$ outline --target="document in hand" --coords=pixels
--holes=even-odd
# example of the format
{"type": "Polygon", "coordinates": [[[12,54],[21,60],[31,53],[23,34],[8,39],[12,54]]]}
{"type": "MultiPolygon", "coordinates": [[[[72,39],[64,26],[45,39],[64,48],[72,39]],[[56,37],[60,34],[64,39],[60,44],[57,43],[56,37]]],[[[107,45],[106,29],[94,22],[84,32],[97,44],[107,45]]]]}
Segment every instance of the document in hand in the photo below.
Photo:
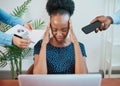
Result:
{"type": "Polygon", "coordinates": [[[19,36],[21,38],[26,38],[26,37],[30,39],[31,41],[30,45],[28,46],[31,48],[33,48],[36,43],[41,39],[42,39],[44,34],[45,30],[41,29],[43,30],[38,29],[40,30],[29,30],[23,26],[19,25],[17,25],[13,27],[6,31],[7,34],[13,34],[19,36]]]}

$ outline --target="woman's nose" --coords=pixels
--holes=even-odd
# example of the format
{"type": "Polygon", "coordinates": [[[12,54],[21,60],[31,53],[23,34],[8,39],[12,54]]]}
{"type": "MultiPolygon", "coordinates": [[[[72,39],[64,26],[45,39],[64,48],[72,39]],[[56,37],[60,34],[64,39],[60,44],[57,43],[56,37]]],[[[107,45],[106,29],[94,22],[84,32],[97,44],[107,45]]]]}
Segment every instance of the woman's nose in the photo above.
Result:
{"type": "Polygon", "coordinates": [[[58,30],[57,35],[61,36],[63,34],[61,33],[63,32],[59,31],[58,30]]]}

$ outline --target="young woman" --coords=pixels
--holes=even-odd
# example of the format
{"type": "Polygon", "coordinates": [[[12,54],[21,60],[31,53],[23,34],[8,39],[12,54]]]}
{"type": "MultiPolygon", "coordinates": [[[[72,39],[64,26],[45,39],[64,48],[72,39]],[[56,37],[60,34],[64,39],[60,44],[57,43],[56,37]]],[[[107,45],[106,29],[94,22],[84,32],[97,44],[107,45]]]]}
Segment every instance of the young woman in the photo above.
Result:
{"type": "Polygon", "coordinates": [[[83,44],[78,42],[74,34],[72,24],[70,20],[70,18],[72,15],[74,11],[74,2],[71,0],[48,0],[46,7],[48,13],[50,17],[50,22],[47,27],[44,35],[43,40],[41,40],[35,45],[34,50],[34,64],[33,73],[36,74],[82,74],[87,73],[86,61],[85,60],[86,54],[85,49],[83,44]],[[53,37],[50,38],[50,30],[51,30],[53,37]],[[70,39],[67,38],[68,33],[70,33],[70,39]]]}

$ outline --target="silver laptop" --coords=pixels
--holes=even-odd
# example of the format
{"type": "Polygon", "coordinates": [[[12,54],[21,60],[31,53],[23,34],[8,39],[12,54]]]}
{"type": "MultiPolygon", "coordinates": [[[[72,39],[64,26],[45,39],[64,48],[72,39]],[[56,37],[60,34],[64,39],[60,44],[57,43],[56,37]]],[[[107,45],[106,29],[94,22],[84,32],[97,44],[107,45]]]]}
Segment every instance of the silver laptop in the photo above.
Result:
{"type": "Polygon", "coordinates": [[[18,78],[19,82],[19,86],[101,86],[101,74],[66,74],[68,75],[64,74],[60,75],[56,74],[58,75],[19,75],[18,78]]]}

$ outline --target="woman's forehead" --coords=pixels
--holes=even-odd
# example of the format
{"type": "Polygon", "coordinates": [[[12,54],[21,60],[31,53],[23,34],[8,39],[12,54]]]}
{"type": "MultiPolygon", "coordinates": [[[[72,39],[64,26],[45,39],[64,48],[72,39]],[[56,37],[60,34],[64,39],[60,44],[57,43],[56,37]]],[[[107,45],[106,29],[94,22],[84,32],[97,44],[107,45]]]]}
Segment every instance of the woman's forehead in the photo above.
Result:
{"type": "Polygon", "coordinates": [[[51,16],[51,20],[50,21],[51,23],[56,25],[57,24],[64,24],[68,23],[69,19],[69,15],[63,15],[57,14],[59,15],[55,15],[51,16]]]}

